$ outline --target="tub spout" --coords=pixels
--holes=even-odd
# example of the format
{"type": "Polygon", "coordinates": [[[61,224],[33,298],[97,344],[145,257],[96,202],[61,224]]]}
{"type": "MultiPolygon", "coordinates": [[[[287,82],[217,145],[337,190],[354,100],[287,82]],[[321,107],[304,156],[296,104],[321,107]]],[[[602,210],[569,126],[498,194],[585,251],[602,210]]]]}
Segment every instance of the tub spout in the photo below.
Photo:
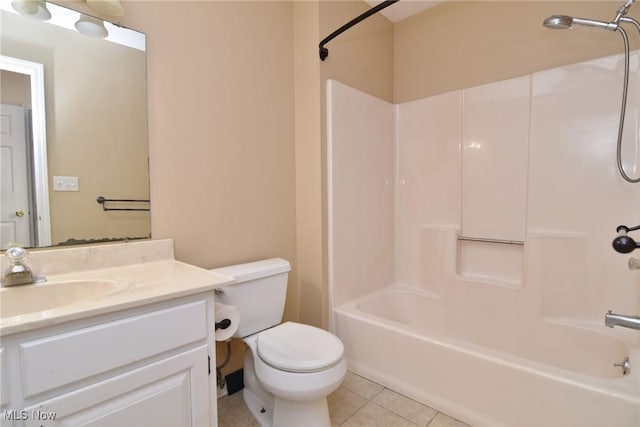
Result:
{"type": "Polygon", "coordinates": [[[615,326],[619,326],[633,329],[640,330],[640,316],[632,316],[616,314],[609,310],[605,316],[605,326],[613,328],[615,326]]]}

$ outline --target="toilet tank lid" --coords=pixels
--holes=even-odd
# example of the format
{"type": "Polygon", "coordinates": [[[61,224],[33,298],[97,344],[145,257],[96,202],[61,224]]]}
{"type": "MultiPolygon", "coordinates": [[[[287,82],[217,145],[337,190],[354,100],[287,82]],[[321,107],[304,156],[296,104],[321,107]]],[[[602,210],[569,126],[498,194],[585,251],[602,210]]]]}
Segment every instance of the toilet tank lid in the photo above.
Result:
{"type": "Polygon", "coordinates": [[[235,279],[237,283],[239,283],[289,272],[291,268],[289,263],[287,260],[280,258],[272,258],[253,262],[229,266],[211,270],[212,272],[235,279]]]}

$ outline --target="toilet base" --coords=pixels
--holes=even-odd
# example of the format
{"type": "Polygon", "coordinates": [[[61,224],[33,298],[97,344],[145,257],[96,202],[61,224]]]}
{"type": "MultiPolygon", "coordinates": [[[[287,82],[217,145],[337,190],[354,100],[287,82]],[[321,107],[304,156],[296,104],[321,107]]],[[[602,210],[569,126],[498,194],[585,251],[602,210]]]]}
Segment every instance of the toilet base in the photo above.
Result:
{"type": "Polygon", "coordinates": [[[328,410],[327,398],[309,402],[292,401],[275,397],[275,406],[271,406],[260,400],[259,396],[251,390],[244,388],[242,393],[245,403],[251,414],[261,427],[327,427],[331,426],[329,410],[328,410]]]}
{"type": "Polygon", "coordinates": [[[262,387],[255,373],[254,363],[251,351],[247,350],[245,354],[244,361],[244,387],[242,391],[243,399],[251,414],[261,427],[273,427],[274,397],[262,387]]]}
{"type": "Polygon", "coordinates": [[[327,427],[331,426],[330,417],[326,398],[304,402],[287,400],[275,396],[273,427],[298,427],[302,426],[315,427],[327,427]]]}
{"type": "Polygon", "coordinates": [[[242,390],[243,398],[251,414],[261,427],[330,427],[331,425],[327,401],[326,397],[305,401],[295,401],[276,396],[270,393],[263,387],[256,374],[253,355],[249,349],[245,354],[244,361],[244,389],[242,390]]]}
{"type": "Polygon", "coordinates": [[[273,406],[261,400],[258,395],[251,390],[246,388],[242,390],[243,399],[251,414],[261,427],[273,427],[273,406]]]}

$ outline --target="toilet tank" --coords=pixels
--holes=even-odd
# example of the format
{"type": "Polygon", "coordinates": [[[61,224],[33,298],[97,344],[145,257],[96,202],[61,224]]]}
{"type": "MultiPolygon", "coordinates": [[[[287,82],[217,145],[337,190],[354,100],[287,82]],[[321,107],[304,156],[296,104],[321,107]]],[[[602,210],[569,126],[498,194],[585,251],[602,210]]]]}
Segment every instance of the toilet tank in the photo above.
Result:
{"type": "Polygon", "coordinates": [[[290,265],[288,261],[280,258],[274,258],[254,262],[229,266],[211,270],[212,272],[236,279],[236,283],[221,288],[221,292],[215,295],[216,302],[233,306],[238,309],[240,322],[234,337],[245,337],[269,328],[278,324],[282,321],[286,296],[287,282],[290,265]]]}

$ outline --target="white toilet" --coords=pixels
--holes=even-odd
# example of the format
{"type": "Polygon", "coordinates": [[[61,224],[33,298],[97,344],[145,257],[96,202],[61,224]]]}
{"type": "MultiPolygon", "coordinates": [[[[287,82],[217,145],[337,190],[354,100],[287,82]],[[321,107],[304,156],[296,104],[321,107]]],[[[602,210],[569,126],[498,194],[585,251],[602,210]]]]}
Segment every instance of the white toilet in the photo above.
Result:
{"type": "Polygon", "coordinates": [[[290,266],[287,260],[276,258],[211,270],[213,272],[234,278],[236,283],[221,289],[216,295],[216,302],[237,307],[240,319],[238,329],[233,337],[243,338],[250,350],[245,353],[243,397],[251,413],[261,426],[281,427],[331,426],[326,397],[338,388],[346,373],[347,368],[343,345],[339,338],[328,332],[312,326],[291,322],[281,323],[286,296],[287,278],[290,266]]]}

